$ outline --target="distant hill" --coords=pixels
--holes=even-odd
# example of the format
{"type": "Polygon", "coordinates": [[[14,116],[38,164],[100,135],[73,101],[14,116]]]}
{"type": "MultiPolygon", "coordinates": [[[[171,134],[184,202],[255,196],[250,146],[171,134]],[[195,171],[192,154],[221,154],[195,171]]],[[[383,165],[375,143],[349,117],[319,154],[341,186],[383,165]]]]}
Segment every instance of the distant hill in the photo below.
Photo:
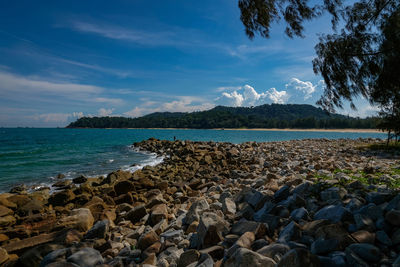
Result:
{"type": "Polygon", "coordinates": [[[266,104],[261,106],[249,107],[232,107],[218,106],[210,110],[190,113],[174,112],[158,112],[150,114],[137,118],[115,117],[83,117],[68,125],[67,128],[189,128],[202,129],[225,128],[354,128],[363,129],[374,128],[377,122],[376,118],[359,119],[337,114],[332,114],[314,106],[305,104],[266,104]]]}

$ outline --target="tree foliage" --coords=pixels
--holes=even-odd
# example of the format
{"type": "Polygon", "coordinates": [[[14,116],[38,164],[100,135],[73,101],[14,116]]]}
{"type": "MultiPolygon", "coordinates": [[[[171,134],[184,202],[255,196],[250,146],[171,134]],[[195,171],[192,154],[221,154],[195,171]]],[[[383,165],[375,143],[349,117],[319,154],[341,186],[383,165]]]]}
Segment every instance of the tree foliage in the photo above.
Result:
{"type": "Polygon", "coordinates": [[[158,112],[137,118],[115,117],[83,117],[72,123],[67,127],[74,128],[187,128],[202,129],[225,128],[358,128],[362,129],[367,128],[374,128],[377,122],[376,118],[359,119],[336,114],[328,114],[321,109],[308,105],[299,105],[291,104],[285,105],[274,104],[270,105],[263,105],[251,108],[247,107],[238,107],[236,108],[219,106],[207,111],[188,113],[182,113],[158,112]]]}
{"type": "Polygon", "coordinates": [[[399,128],[400,112],[400,0],[357,0],[346,6],[341,0],[324,0],[322,5],[319,1],[301,0],[239,0],[239,7],[241,11],[241,19],[245,27],[247,35],[252,39],[256,33],[268,38],[272,23],[283,19],[287,25],[285,32],[290,37],[296,36],[303,37],[304,22],[318,17],[327,12],[332,16],[332,26],[335,33],[321,35],[318,43],[315,48],[317,56],[313,61],[314,72],[321,75],[325,82],[325,91],[317,103],[329,112],[334,112],[336,108],[342,108],[345,101],[349,101],[352,108],[356,108],[353,101],[355,97],[361,96],[367,99],[372,104],[380,107],[385,122],[381,129],[399,128]],[[344,25],[338,30],[337,25],[344,25]]]}

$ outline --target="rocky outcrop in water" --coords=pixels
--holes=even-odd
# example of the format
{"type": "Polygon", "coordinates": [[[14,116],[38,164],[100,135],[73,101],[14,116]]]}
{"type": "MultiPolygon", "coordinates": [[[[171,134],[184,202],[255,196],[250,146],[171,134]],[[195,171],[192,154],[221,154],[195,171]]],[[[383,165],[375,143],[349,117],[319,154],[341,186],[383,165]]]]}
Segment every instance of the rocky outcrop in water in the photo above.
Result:
{"type": "Polygon", "coordinates": [[[397,156],[362,149],[377,140],[309,140],[263,143],[250,142],[238,145],[225,143],[178,141],[173,142],[151,139],[135,144],[137,148],[166,156],[163,163],[153,167],[146,167],[133,173],[116,171],[105,177],[92,178],[78,177],[74,180],[57,182],[57,193],[50,194],[48,188],[28,193],[24,186],[0,195],[0,266],[41,266],[45,267],[68,266],[193,266],[400,266],[400,197],[398,189],[400,182],[400,165],[397,156]]]}

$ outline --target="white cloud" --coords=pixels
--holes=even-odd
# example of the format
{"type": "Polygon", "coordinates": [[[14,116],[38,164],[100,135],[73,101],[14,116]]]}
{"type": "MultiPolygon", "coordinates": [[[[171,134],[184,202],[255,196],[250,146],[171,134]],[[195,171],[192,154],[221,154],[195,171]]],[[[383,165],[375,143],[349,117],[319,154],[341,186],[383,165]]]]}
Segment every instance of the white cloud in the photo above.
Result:
{"type": "Polygon", "coordinates": [[[139,117],[148,114],[156,112],[190,112],[207,110],[213,108],[215,105],[206,101],[205,99],[197,97],[189,96],[176,96],[177,99],[169,102],[147,101],[129,111],[122,114],[132,117],[139,117]]]}
{"type": "Polygon", "coordinates": [[[114,108],[107,109],[103,108],[100,108],[98,111],[98,115],[103,117],[108,116],[112,114],[114,110],[114,108]]]}
{"type": "Polygon", "coordinates": [[[279,91],[274,88],[272,88],[265,92],[259,93],[250,85],[246,85],[240,88],[240,90],[236,90],[230,93],[228,92],[223,92],[220,97],[216,98],[216,103],[226,106],[236,106],[234,107],[243,106],[253,106],[260,105],[268,103],[278,103],[282,104],[287,102],[290,96],[286,91],[279,91]]]}
{"type": "Polygon", "coordinates": [[[313,93],[315,93],[318,87],[321,87],[324,83],[321,79],[315,86],[312,82],[308,81],[301,81],[300,79],[296,78],[292,78],[289,83],[285,85],[286,89],[290,91],[297,91],[303,94],[304,96],[303,95],[304,100],[306,100],[312,97],[313,93]]]}
{"type": "Polygon", "coordinates": [[[83,113],[81,112],[75,112],[71,113],[50,113],[40,114],[31,116],[27,116],[37,121],[40,121],[48,123],[64,123],[71,119],[83,117],[83,113]]]}
{"type": "Polygon", "coordinates": [[[290,95],[285,91],[278,91],[274,88],[270,88],[266,93],[271,101],[276,104],[283,104],[287,102],[290,97],[290,95]]]}
{"type": "Polygon", "coordinates": [[[50,81],[41,77],[25,77],[13,74],[8,72],[0,71],[0,95],[3,99],[20,100],[21,95],[23,95],[25,100],[32,99],[39,101],[43,100],[47,97],[54,99],[56,97],[82,102],[102,103],[115,104],[119,104],[123,103],[123,99],[113,98],[108,98],[101,96],[107,89],[97,86],[66,82],[60,82],[50,81]]]}

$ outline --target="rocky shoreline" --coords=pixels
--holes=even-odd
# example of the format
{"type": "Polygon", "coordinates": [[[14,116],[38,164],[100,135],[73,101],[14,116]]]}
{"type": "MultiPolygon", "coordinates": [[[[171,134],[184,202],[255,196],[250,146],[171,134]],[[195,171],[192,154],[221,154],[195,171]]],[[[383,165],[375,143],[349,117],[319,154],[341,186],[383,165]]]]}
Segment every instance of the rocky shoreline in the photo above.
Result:
{"type": "Polygon", "coordinates": [[[164,141],[150,139],[133,145],[140,149],[165,156],[164,162],[156,166],[144,168],[135,172],[115,171],[105,177],[91,178],[81,176],[71,180],[61,180],[54,185],[59,190],[51,195],[47,188],[28,193],[23,186],[15,188],[9,193],[0,194],[0,266],[86,267],[97,266],[262,266],[400,266],[400,163],[399,156],[363,148],[378,141],[373,139],[343,140],[329,140],[323,139],[262,143],[249,142],[238,145],[226,143],[179,141],[164,141]]]}

